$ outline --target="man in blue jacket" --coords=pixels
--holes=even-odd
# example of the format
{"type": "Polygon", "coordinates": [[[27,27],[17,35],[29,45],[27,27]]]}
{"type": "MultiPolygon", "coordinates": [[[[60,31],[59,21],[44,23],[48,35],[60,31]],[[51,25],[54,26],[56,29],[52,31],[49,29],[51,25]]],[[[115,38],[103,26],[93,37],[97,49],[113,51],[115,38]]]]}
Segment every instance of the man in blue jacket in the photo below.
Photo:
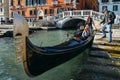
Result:
{"type": "Polygon", "coordinates": [[[102,31],[103,35],[102,38],[105,38],[106,36],[105,28],[106,30],[107,28],[109,33],[108,36],[108,42],[112,42],[112,25],[114,22],[115,17],[116,18],[115,14],[112,12],[107,10],[109,9],[106,8],[103,10],[104,16],[103,22],[102,20],[100,24],[104,23],[103,24],[102,31]]]}

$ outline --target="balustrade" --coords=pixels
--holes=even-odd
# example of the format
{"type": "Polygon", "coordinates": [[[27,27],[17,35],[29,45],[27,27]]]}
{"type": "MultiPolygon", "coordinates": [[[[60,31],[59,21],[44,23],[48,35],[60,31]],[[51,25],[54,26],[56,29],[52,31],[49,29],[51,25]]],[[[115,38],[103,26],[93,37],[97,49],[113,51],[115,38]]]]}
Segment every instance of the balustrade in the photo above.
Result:
{"type": "MultiPolygon", "coordinates": [[[[48,16],[45,18],[44,19],[44,20],[48,20],[49,22],[49,20],[54,21],[58,21],[64,19],[68,17],[68,18],[71,17],[77,17],[86,19],[89,15],[90,16],[95,20],[101,21],[103,19],[104,15],[103,13],[98,12],[91,10],[74,10],[72,11],[65,11],[54,16],[48,16]]],[[[120,16],[117,16],[116,19],[120,20],[120,16]]]]}

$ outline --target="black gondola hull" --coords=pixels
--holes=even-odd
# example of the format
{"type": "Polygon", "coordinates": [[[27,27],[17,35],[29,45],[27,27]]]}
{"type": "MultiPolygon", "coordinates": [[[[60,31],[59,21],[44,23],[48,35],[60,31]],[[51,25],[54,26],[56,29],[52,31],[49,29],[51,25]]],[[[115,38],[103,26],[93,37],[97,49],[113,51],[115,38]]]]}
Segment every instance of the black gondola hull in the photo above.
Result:
{"type": "MultiPolygon", "coordinates": [[[[86,50],[87,49],[91,47],[93,42],[94,36],[95,35],[91,33],[91,35],[86,39],[85,43],[76,44],[71,46],[69,45],[68,45],[71,40],[65,42],[59,45],[51,47],[40,47],[33,45],[29,39],[28,38],[29,34],[28,31],[29,33],[29,28],[28,23],[24,17],[19,15],[20,14],[14,13],[14,35],[13,35],[15,39],[15,44],[16,52],[18,53],[22,53],[23,57],[23,62],[24,68],[26,72],[29,76],[36,76],[41,74],[51,69],[52,68],[57,66],[75,57],[86,50]]],[[[74,40],[73,41],[74,43],[74,40]]]]}
{"type": "Polygon", "coordinates": [[[43,51],[39,52],[41,51],[37,51],[37,49],[33,50],[33,46],[29,40],[27,40],[26,45],[27,45],[26,48],[26,62],[23,64],[27,65],[25,69],[25,70],[29,76],[36,76],[41,74],[52,68],[57,66],[69,60],[78,55],[84,51],[88,48],[90,48],[93,42],[93,38],[95,37],[91,36],[88,40],[87,42],[82,45],[80,45],[68,50],[62,51],[55,53],[47,53],[46,51],[46,53],[43,51]]]}

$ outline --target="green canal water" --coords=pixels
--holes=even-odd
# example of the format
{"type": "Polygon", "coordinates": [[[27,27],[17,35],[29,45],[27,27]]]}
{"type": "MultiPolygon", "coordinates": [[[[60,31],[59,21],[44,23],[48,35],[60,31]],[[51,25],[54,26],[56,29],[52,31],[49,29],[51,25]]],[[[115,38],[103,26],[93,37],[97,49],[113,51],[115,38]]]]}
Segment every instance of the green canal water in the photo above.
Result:
{"type": "MultiPolygon", "coordinates": [[[[80,67],[81,61],[83,54],[81,54],[78,56],[65,63],[58,66],[46,72],[39,76],[32,78],[28,77],[24,71],[23,64],[22,66],[22,61],[16,61],[16,53],[14,51],[14,39],[12,38],[0,38],[0,80],[73,80],[74,76],[75,75],[76,75],[79,70],[80,72],[80,68],[77,67],[80,67]]],[[[35,44],[39,46],[51,46],[56,45],[63,42],[68,39],[65,34],[66,34],[67,31],[70,35],[69,37],[71,37],[74,31],[72,30],[64,31],[66,30],[54,30],[52,31],[39,31],[35,33],[30,36],[30,40],[35,44]]]]}

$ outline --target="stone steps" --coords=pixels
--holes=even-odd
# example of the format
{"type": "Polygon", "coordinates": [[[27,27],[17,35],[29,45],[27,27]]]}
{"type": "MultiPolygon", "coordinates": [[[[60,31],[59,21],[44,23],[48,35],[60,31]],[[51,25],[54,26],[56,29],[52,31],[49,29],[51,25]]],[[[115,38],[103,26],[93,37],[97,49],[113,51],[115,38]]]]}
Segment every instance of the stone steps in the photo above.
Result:
{"type": "Polygon", "coordinates": [[[80,73],[79,74],[80,76],[75,78],[74,80],[119,80],[120,78],[120,58],[113,58],[105,51],[90,51],[92,52],[88,53],[88,57],[87,57],[86,61],[83,62],[83,65],[81,65],[82,68],[80,73]]]}

